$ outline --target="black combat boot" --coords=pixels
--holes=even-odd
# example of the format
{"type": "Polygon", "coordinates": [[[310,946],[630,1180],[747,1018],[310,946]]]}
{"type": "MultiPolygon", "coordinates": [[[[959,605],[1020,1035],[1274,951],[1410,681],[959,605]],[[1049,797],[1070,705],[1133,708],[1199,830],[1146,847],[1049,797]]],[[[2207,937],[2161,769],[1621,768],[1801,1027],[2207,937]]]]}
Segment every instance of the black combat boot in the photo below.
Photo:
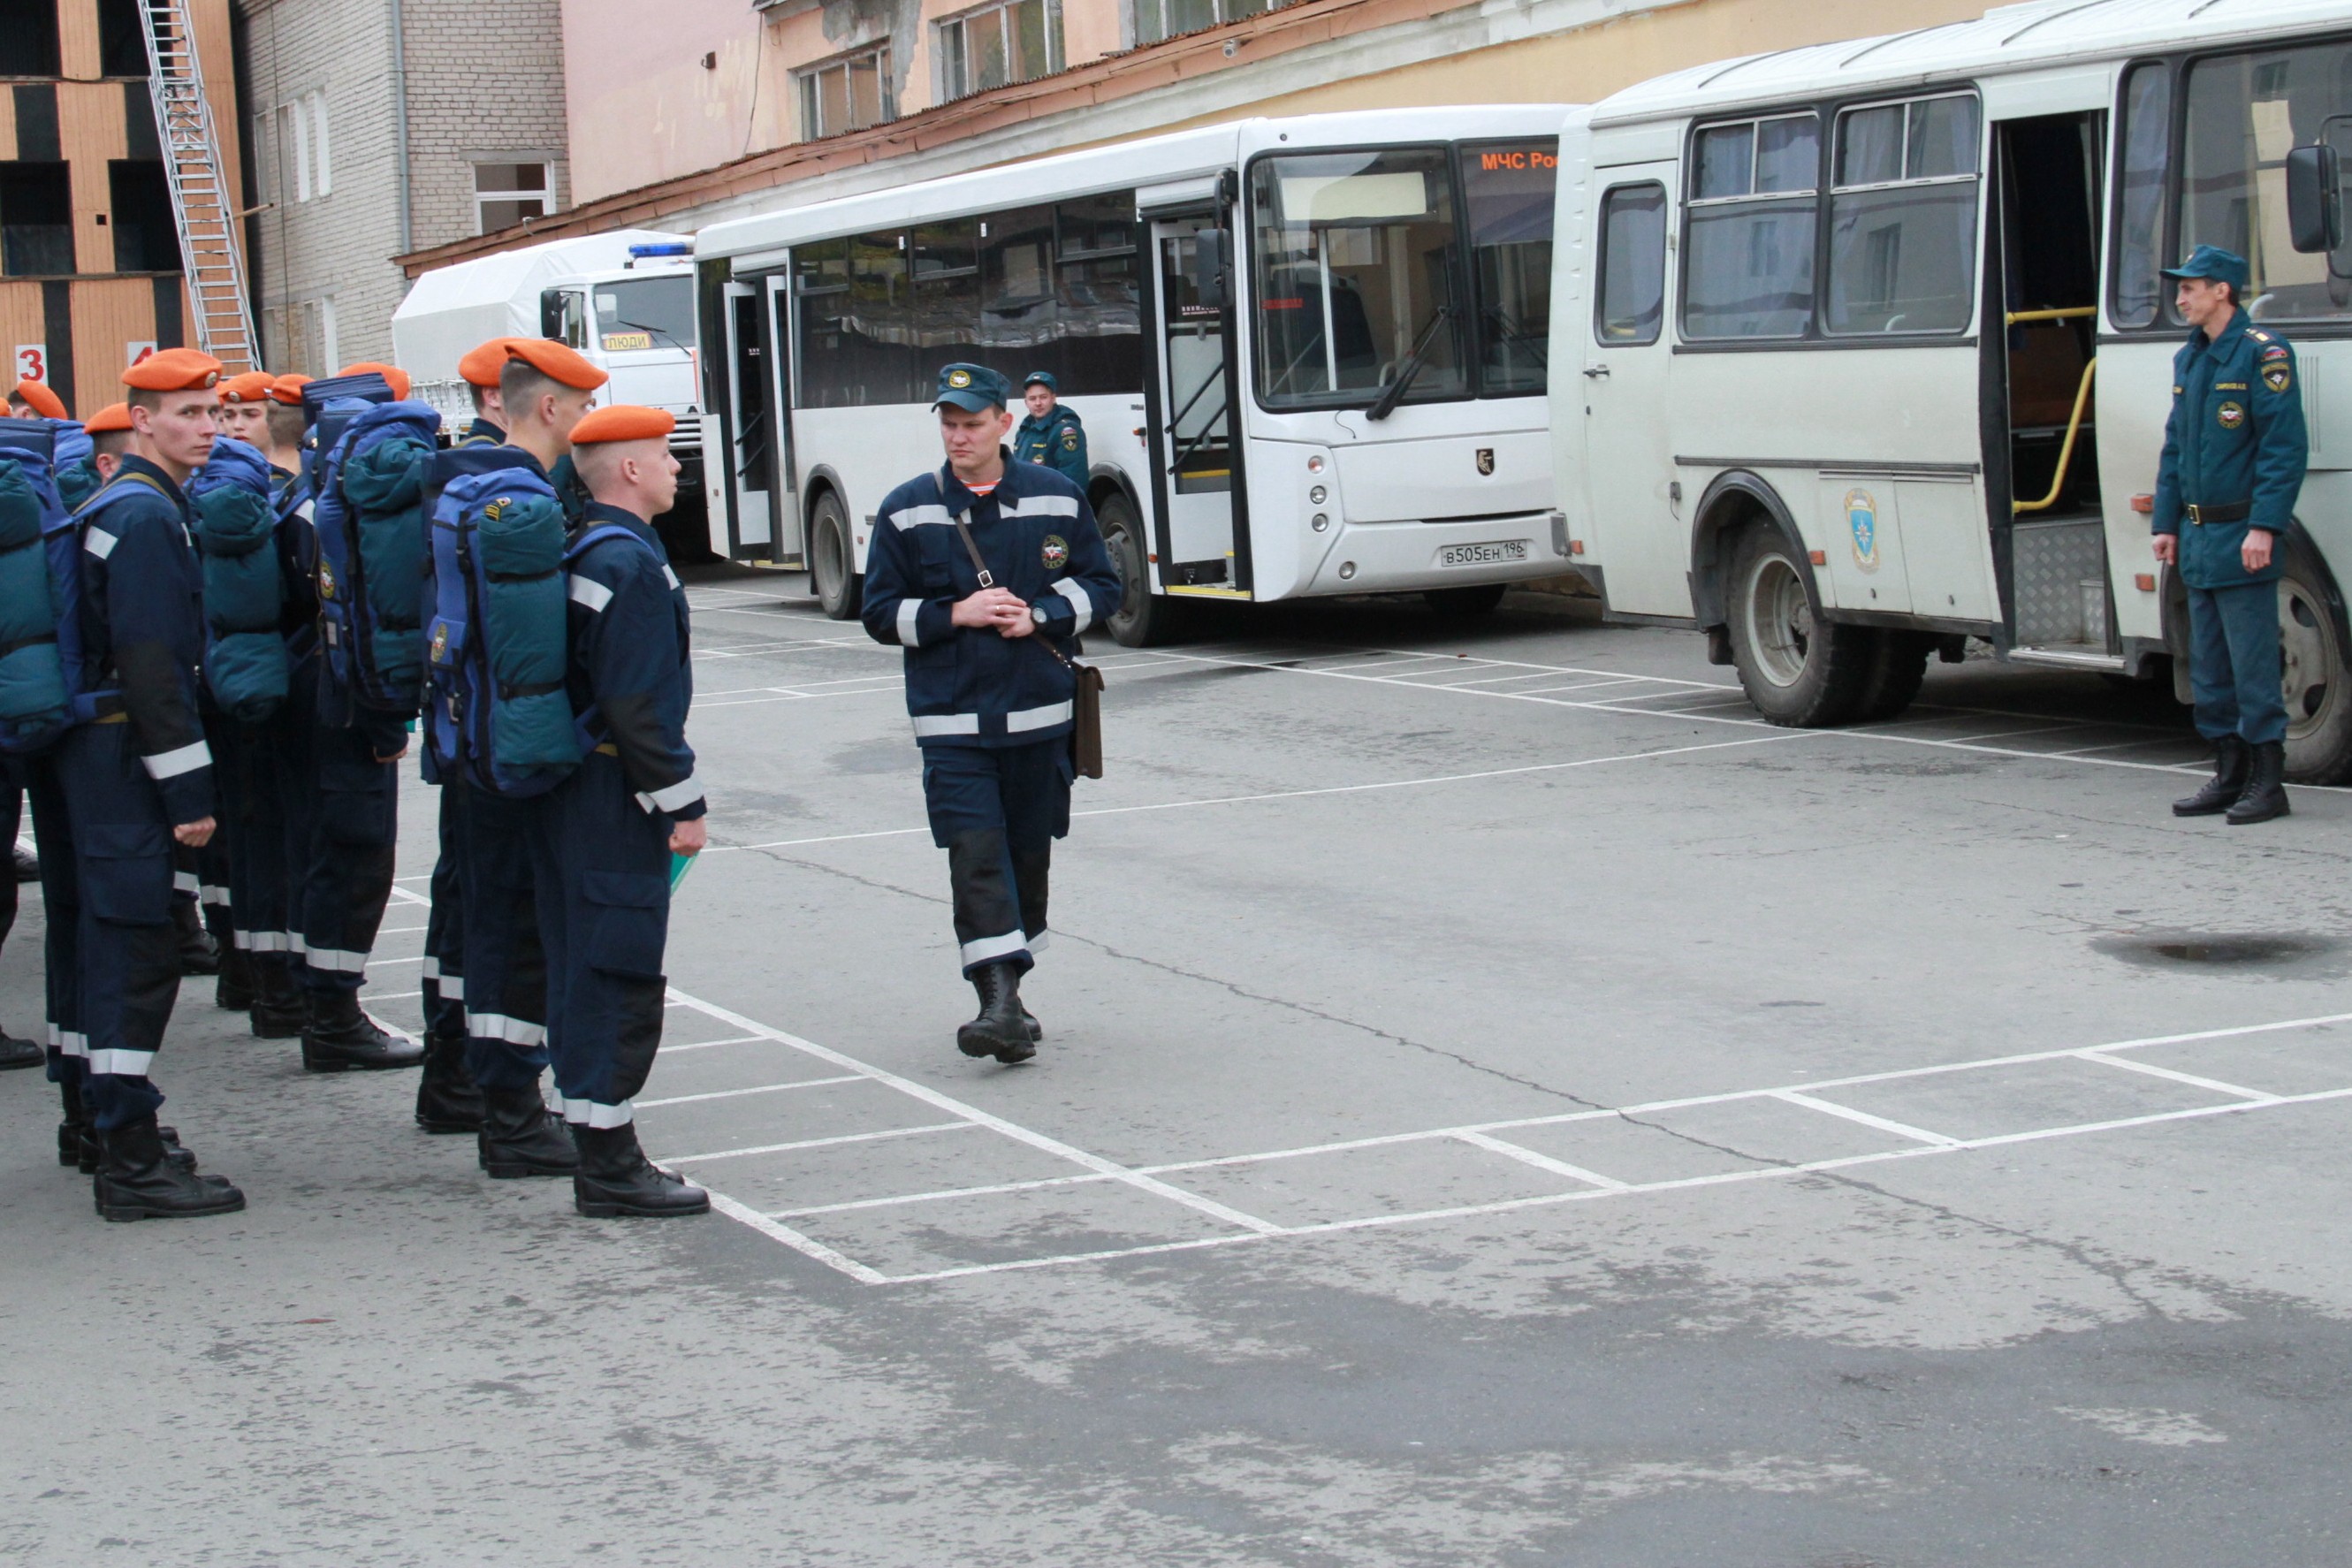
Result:
{"type": "Polygon", "coordinates": [[[86,1142],[91,1152],[92,1163],[82,1173],[95,1173],[96,1144],[78,1083],[59,1084],[62,1118],[57,1131],[58,1163],[64,1167],[80,1169],[86,1142]]]}
{"type": "Polygon", "coordinates": [[[9,1036],[5,1029],[0,1029],[0,1070],[22,1069],[45,1064],[47,1058],[46,1048],[38,1042],[9,1036]]]}
{"type": "Polygon", "coordinates": [[[548,1110],[536,1086],[523,1089],[497,1089],[484,1084],[478,1089],[483,1107],[481,1125],[478,1134],[478,1152],[482,1169],[495,1179],[572,1175],[580,1167],[579,1154],[562,1121],[548,1110]]]}
{"type": "Polygon", "coordinates": [[[466,1066],[466,1036],[435,1035],[427,1037],[414,1119],[426,1132],[450,1134],[481,1131],[484,1122],[484,1101],[466,1066]]]}
{"type": "Polygon", "coordinates": [[[2220,814],[2229,810],[2245,791],[2250,767],[2250,752],[2244,742],[2236,735],[2224,736],[2215,742],[2215,775],[2194,794],[2173,802],[2172,812],[2180,817],[2220,814]]]}
{"type": "Polygon", "coordinates": [[[257,1037],[267,1039],[296,1038],[303,1034],[308,1012],[301,989],[294,979],[289,965],[282,960],[252,962],[255,998],[250,1009],[249,1028],[257,1037]]]}
{"type": "Polygon", "coordinates": [[[94,1204],[99,1215],[114,1222],[156,1217],[184,1217],[238,1212],[246,1206],[245,1195],[223,1176],[197,1174],[173,1159],[156,1122],[151,1116],[100,1135],[104,1156],[93,1181],[94,1204]]]}
{"type": "Polygon", "coordinates": [[[2227,808],[2226,821],[2229,826],[2254,825],[2290,814],[2290,807],[2284,784],[2284,742],[2272,742],[2253,745],[2251,768],[2242,795],[2227,808]]]}
{"type": "Polygon", "coordinates": [[[309,1013],[301,1036],[302,1063],[307,1071],[326,1072],[407,1068],[417,1066],[425,1057],[423,1045],[385,1032],[361,1008],[355,993],[339,989],[305,991],[309,1013]]]}
{"type": "Polygon", "coordinates": [[[211,933],[205,926],[196,902],[192,900],[175,898],[173,901],[173,921],[178,932],[180,972],[184,976],[207,976],[216,974],[221,967],[220,951],[211,933]]]}
{"type": "Polygon", "coordinates": [[[710,1207],[708,1193],[678,1175],[652,1164],[639,1146],[633,1124],[612,1129],[595,1129],[574,1124],[570,1130],[578,1152],[579,1168],[573,1178],[576,1210],[586,1217],[663,1217],[705,1214],[710,1207]]]}
{"type": "Polygon", "coordinates": [[[216,981],[215,1004],[217,1008],[235,1012],[250,1012],[257,1000],[254,980],[255,966],[246,952],[232,945],[223,949],[218,977],[216,981]]]}
{"type": "Polygon", "coordinates": [[[1009,963],[993,963],[976,970],[971,977],[982,1006],[978,1016],[958,1027],[957,1043],[961,1053],[975,1058],[992,1056],[1007,1065],[1033,1058],[1037,1049],[1018,996],[1019,968],[1009,963]]]}

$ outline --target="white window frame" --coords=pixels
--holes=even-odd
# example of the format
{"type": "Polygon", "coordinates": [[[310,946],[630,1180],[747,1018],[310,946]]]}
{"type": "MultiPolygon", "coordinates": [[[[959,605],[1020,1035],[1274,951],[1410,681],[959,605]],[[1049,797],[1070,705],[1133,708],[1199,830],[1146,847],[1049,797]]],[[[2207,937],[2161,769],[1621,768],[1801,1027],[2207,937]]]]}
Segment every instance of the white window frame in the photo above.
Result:
{"type": "MultiPolygon", "coordinates": [[[[984,89],[970,80],[972,57],[968,32],[972,25],[995,16],[1005,47],[1004,55],[1009,71],[1013,59],[1010,11],[1021,0],[992,0],[986,4],[934,22],[932,35],[939,100],[942,102],[984,89]],[[950,81],[948,36],[954,29],[966,35],[957,56],[966,80],[960,82],[950,81]]],[[[1009,78],[1004,86],[1034,80],[1060,72],[1066,66],[1062,0],[1045,0],[1046,66],[1037,76],[1009,78]]]]}
{"type": "Polygon", "coordinates": [[[870,58],[874,60],[877,75],[880,117],[875,124],[889,123],[900,117],[891,82],[892,43],[887,38],[853,48],[793,71],[792,78],[802,141],[813,141],[868,127],[857,126],[824,127],[821,123],[822,78],[832,70],[846,71],[852,64],[870,58]]]}
{"type": "Polygon", "coordinates": [[[555,164],[553,159],[516,155],[477,156],[468,162],[473,174],[473,197],[477,235],[493,232],[486,225],[484,206],[488,202],[517,202],[536,199],[541,203],[541,217],[552,216],[557,210],[555,164]],[[542,169],[541,186],[531,190],[485,191],[480,184],[482,168],[494,164],[519,167],[535,165],[542,169]]]}
{"type": "Polygon", "coordinates": [[[298,101],[278,105],[281,157],[290,139],[295,175],[294,201],[304,203],[311,200],[313,195],[310,157],[310,135],[308,121],[298,101]],[[290,131],[290,138],[284,133],[290,131]]]}
{"type": "Polygon", "coordinates": [[[310,111],[313,138],[314,176],[313,183],[317,195],[322,198],[331,194],[332,186],[330,132],[326,96],[322,89],[315,89],[305,95],[304,100],[310,111]]]}
{"type": "MultiPolygon", "coordinates": [[[[1122,8],[1127,47],[1149,47],[1176,35],[1165,30],[1147,37],[1143,29],[1143,17],[1147,13],[1156,15],[1164,26],[1168,0],[1127,0],[1122,8]]],[[[1246,16],[1257,16],[1289,5],[1295,0],[1271,0],[1245,10],[1231,4],[1231,0],[1214,0],[1215,21],[1209,26],[1222,26],[1246,16]]]]}

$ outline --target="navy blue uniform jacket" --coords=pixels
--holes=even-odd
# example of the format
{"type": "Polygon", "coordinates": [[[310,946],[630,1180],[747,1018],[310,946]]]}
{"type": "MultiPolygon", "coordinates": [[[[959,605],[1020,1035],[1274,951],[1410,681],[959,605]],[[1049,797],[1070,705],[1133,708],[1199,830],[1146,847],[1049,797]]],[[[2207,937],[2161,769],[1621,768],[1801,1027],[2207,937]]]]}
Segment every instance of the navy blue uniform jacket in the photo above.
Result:
{"type": "Polygon", "coordinates": [[[594,706],[640,806],[683,821],[702,817],[708,809],[684,730],[692,698],[689,614],[687,597],[656,535],[645,521],[624,510],[591,500],[586,508],[583,527],[625,526],[640,542],[614,538],[594,544],[572,563],[567,584],[570,644],[567,683],[575,713],[594,706]]]}
{"type": "Polygon", "coordinates": [[[1044,420],[1033,415],[1024,416],[1013,435],[1013,452],[1018,460],[1052,467],[1084,490],[1089,476],[1088,455],[1082,420],[1075,411],[1059,403],[1044,420]]]}
{"type": "Polygon", "coordinates": [[[124,492],[82,525],[82,633],[86,662],[80,690],[117,689],[144,769],[158,787],[167,818],[173,826],[195,822],[215,813],[212,760],[199,717],[197,672],[203,653],[202,579],[183,490],[158,466],[132,454],[125,457],[107,489],[124,492]]]}
{"type": "Polygon", "coordinates": [[[862,620],[877,642],[902,645],[908,709],[919,742],[1002,747],[1047,740],[1072,729],[1075,678],[1040,640],[1048,637],[1067,655],[1078,651],[1077,636],[1118,608],[1122,590],[1090,507],[1076,485],[1049,468],[1011,460],[1009,452],[1003,478],[991,496],[976,497],[945,467],[890,491],[877,515],[866,565],[862,620]],[[964,514],[994,581],[1044,615],[1032,637],[1008,639],[992,627],[958,627],[951,623],[951,605],[980,591],[978,574],[953,523],[964,514]]]}
{"type": "Polygon", "coordinates": [[[2178,566],[2186,584],[2201,590],[2275,580],[2284,565],[2277,553],[2263,573],[2247,573],[2239,551],[2249,527],[2281,534],[2288,527],[2305,475],[2309,449],[2298,370],[2290,346],[2239,310],[2219,338],[2209,341],[2200,329],[2174,359],[2174,401],[2167,428],[2152,514],[2152,532],[2181,535],[2178,566]],[[2222,506],[2251,501],[2252,517],[2229,522],[2189,521],[2188,506],[2222,506]]]}

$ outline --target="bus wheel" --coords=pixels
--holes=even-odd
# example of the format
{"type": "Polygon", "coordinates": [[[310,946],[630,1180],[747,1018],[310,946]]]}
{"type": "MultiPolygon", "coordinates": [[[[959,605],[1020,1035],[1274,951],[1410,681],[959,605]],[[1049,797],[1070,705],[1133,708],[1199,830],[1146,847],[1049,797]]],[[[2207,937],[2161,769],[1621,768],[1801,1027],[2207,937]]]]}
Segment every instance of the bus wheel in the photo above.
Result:
{"type": "Polygon", "coordinates": [[[1156,646],[1169,641],[1176,635],[1181,608],[1165,596],[1155,596],[1149,591],[1149,564],[1139,520],[1124,494],[1106,495],[1097,510],[1097,522],[1123,588],[1120,605],[1108,619],[1108,629],[1118,645],[1132,647],[1156,646]]]}
{"type": "Polygon", "coordinates": [[[1894,718],[1907,708],[1920,690],[1928,657],[1935,651],[1936,638],[1930,634],[1897,629],[1877,631],[1867,677],[1853,716],[1856,722],[1874,722],[1894,718]]]}
{"type": "Polygon", "coordinates": [[[825,616],[837,621],[855,617],[862,606],[862,580],[851,571],[852,555],[848,521],[837,493],[828,489],[820,496],[813,510],[809,550],[813,590],[825,616]]]}
{"type": "Polygon", "coordinates": [[[2352,687],[2336,596],[2326,571],[2299,535],[2290,534],[2284,543],[2283,574],[2279,581],[2283,689],[2288,721],[2285,742],[2287,776],[2297,783],[2338,785],[2352,781],[2352,687]]]}
{"type": "Polygon", "coordinates": [[[1755,525],[1744,533],[1735,558],[1729,608],[1734,660],[1745,694],[1769,722],[1794,727],[1822,727],[1842,723],[1856,714],[1870,678],[1874,631],[1817,620],[1805,573],[1790,548],[1775,529],[1755,525]]]}
{"type": "Polygon", "coordinates": [[[1444,617],[1466,620],[1486,616],[1499,606],[1507,590],[1507,584],[1493,584],[1424,591],[1423,597],[1432,610],[1444,617]]]}

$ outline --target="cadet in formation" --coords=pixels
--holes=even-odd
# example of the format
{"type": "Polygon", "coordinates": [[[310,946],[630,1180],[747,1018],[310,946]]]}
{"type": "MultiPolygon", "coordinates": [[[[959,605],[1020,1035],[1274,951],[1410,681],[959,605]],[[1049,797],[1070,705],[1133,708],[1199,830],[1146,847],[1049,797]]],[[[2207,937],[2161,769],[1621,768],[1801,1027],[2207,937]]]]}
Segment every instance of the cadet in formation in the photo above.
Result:
{"type": "Polygon", "coordinates": [[[877,641],[902,646],[906,685],[934,842],[948,852],[956,941],[981,1011],[957,1032],[961,1052],[1012,1064],[1033,1058],[1044,1031],[1022,1005],[1018,986],[1045,942],[1051,844],[1068,831],[1076,678],[1069,660],[1081,633],[1118,607],[1121,587],[1082,489],[1055,468],[1014,460],[1003,443],[1013,426],[1005,379],[982,366],[955,363],[942,370],[934,398],[946,459],[940,469],[903,483],[884,500],[869,551],[862,621],[877,641]]]}
{"type": "Polygon", "coordinates": [[[2152,512],[2155,557],[2176,566],[2188,590],[2195,722],[2215,751],[2215,777],[2172,806],[2178,816],[2223,815],[2230,825],[2263,823],[2290,811],[2284,783],[2285,729],[2277,583],[2283,569],[2279,542],[2288,532],[2307,463],[2308,441],[2294,353],[2274,331],[2253,325],[2241,302],[2250,272],[2244,258],[2201,244],[2180,267],[2165,271],[2176,281],[2178,308],[2192,331],[2173,363],[2173,395],[2152,512]]]}
{"type": "Polygon", "coordinates": [[[1017,460],[1050,467],[1073,482],[1082,495],[1087,489],[1090,472],[1083,422],[1076,411],[1059,405],[1056,377],[1049,373],[1033,370],[1024,380],[1022,396],[1027,411],[1013,437],[1013,452],[1017,460]]]}

